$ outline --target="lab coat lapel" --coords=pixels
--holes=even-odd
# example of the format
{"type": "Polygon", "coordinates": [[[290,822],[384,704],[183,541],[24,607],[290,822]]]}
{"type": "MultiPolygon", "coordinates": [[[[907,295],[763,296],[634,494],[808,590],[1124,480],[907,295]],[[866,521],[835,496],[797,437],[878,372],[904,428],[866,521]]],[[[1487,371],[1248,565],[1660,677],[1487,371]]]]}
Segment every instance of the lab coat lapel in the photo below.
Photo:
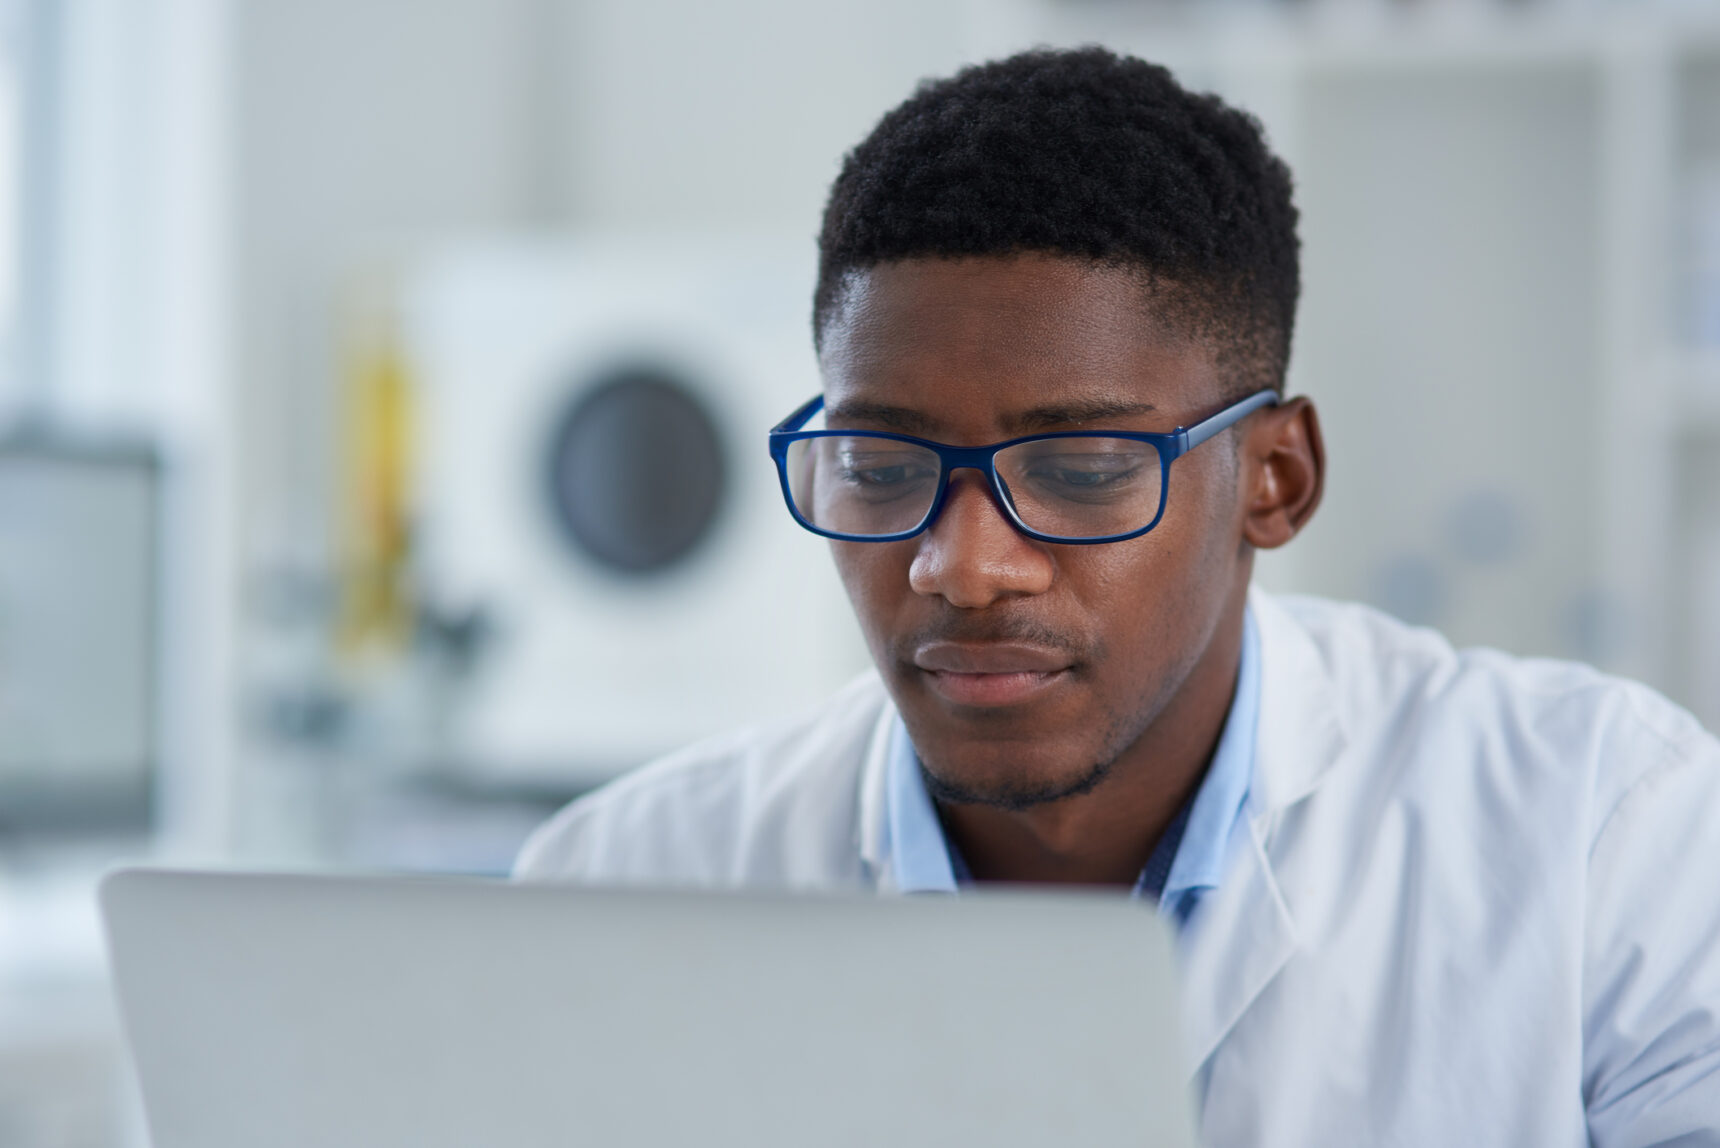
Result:
{"type": "Polygon", "coordinates": [[[1223,882],[1203,900],[1182,938],[1184,1037],[1192,1068],[1197,1071],[1294,954],[1299,944],[1292,904],[1286,897],[1274,868],[1272,837],[1280,812],[1314,791],[1343,753],[1347,743],[1338,715],[1334,683],[1321,652],[1305,629],[1272,597],[1253,591],[1250,601],[1261,636],[1262,680],[1255,769],[1244,823],[1233,836],[1223,882]]]}
{"type": "Polygon", "coordinates": [[[1280,892],[1269,861],[1253,825],[1246,824],[1234,836],[1223,884],[1203,900],[1182,938],[1182,1004],[1183,1036],[1191,1070],[1196,1072],[1290,958],[1297,946],[1294,920],[1280,892]]]}
{"type": "Polygon", "coordinates": [[[860,775],[856,843],[865,874],[879,894],[897,892],[888,838],[887,775],[892,739],[898,718],[894,703],[887,699],[864,747],[860,775]]]}

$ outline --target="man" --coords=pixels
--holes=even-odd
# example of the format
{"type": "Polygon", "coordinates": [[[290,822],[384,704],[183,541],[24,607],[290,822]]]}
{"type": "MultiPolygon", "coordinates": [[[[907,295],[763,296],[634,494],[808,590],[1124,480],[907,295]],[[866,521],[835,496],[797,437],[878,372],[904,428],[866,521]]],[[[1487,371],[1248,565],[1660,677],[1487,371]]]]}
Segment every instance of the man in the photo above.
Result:
{"type": "Polygon", "coordinates": [[[1299,284],[1291,179],[1248,116],[1180,88],[1162,68],[1092,50],[1028,53],[926,86],[889,114],[847,159],[824,216],[814,314],[825,426],[812,402],[771,435],[791,513],[828,538],[878,668],[804,721],[714,740],[660,761],[571,806],[533,837],[518,868],[528,878],[923,892],[988,881],[1113,884],[1151,902],[1181,930],[1186,1021],[1206,1138],[1214,1144],[1720,1144],[1720,744],[1651,691],[1575,666],[1465,651],[1364,608],[1250,592],[1252,554],[1293,539],[1319,505],[1325,459],[1313,405],[1281,395],[1299,284]]]}

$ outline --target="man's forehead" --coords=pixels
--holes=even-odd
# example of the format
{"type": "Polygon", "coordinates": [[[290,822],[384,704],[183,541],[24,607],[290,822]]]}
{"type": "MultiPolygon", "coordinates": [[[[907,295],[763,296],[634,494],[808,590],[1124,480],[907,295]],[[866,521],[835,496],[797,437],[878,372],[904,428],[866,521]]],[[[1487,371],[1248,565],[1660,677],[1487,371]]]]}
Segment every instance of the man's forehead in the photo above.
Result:
{"type": "Polygon", "coordinates": [[[1156,323],[1140,280],[1124,270],[1047,256],[1015,256],[1004,258],[908,261],[879,267],[856,279],[826,331],[821,358],[830,422],[924,434],[980,422],[1013,434],[1085,425],[1138,426],[1163,411],[1181,412],[1212,386],[1216,371],[1207,348],[1156,323]]]}
{"type": "Polygon", "coordinates": [[[1178,326],[1161,320],[1154,298],[1139,274],[1123,268],[1056,256],[1022,254],[1007,256],[906,259],[851,273],[823,334],[825,350],[849,356],[890,359],[906,353],[956,350],[1012,358],[1060,357],[1114,354],[1120,347],[1141,342],[1180,341],[1178,326]]]}

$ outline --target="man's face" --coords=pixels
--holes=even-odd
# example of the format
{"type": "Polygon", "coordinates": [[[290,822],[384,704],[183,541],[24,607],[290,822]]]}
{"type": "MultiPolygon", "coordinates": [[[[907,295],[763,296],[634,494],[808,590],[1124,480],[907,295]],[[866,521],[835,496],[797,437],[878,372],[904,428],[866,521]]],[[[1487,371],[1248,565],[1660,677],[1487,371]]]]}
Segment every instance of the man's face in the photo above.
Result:
{"type": "MultiPolygon", "coordinates": [[[[955,471],[941,515],[929,530],[910,540],[887,543],[832,542],[835,558],[871,649],[937,792],[943,799],[1020,808],[1091,789],[1170,706],[1211,643],[1227,604],[1238,603],[1249,569],[1233,437],[1227,433],[1183,457],[1171,469],[1165,514],[1152,532],[1128,541],[1085,546],[1044,544],[1020,535],[1000,513],[977,470],[955,471]]],[[[981,445],[1042,431],[1097,429],[1164,432],[1221,410],[1227,394],[1210,349],[1159,324],[1141,282],[1124,271],[1041,255],[950,260],[916,259],[880,266],[859,277],[824,331],[821,359],[830,428],[898,431],[954,445],[981,445]]]]}

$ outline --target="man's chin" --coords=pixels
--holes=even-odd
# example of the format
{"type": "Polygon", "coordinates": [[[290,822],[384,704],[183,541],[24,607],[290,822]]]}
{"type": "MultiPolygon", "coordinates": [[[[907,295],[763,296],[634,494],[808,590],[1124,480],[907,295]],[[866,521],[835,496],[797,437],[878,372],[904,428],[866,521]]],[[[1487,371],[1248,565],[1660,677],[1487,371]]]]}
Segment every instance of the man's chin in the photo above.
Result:
{"type": "Polygon", "coordinates": [[[1022,775],[1007,777],[965,778],[947,770],[934,770],[922,764],[922,774],[928,793],[938,802],[948,805],[977,805],[1018,812],[1085,794],[1094,790],[1109,775],[1113,762],[1105,761],[1074,773],[1051,776],[1022,775]]]}

